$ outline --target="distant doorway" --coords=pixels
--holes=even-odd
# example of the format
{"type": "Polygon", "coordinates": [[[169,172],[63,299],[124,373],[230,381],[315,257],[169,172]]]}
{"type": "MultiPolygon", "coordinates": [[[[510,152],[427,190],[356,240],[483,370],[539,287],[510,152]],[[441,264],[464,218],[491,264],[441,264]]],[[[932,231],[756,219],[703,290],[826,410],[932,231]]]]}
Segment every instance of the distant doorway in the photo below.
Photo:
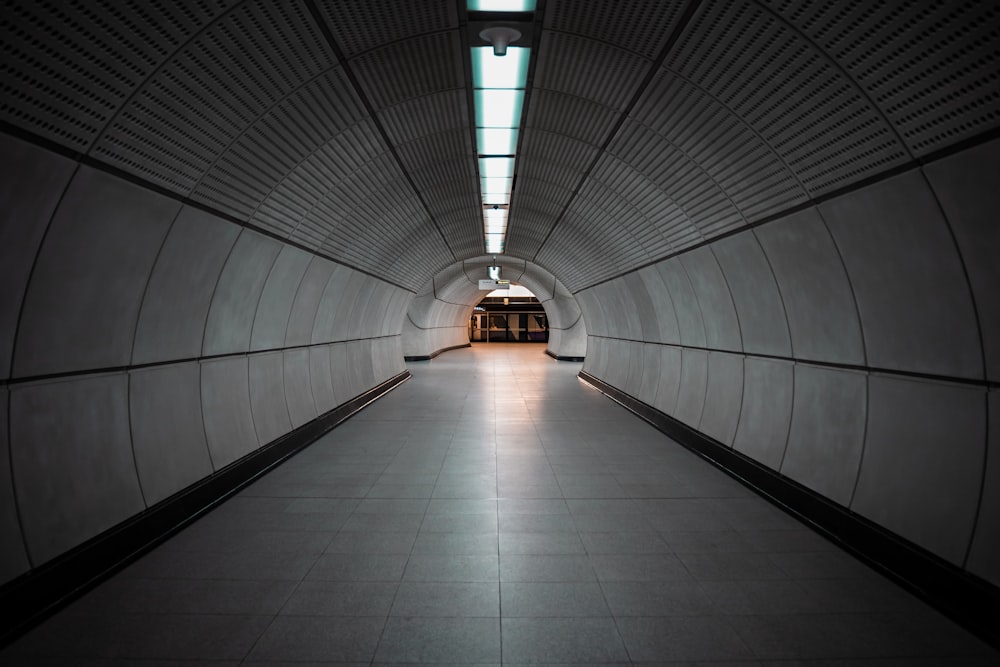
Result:
{"type": "Polygon", "coordinates": [[[532,292],[520,285],[511,285],[509,290],[496,290],[487,294],[475,307],[469,323],[469,342],[547,342],[549,333],[547,317],[541,304],[532,292]]]}

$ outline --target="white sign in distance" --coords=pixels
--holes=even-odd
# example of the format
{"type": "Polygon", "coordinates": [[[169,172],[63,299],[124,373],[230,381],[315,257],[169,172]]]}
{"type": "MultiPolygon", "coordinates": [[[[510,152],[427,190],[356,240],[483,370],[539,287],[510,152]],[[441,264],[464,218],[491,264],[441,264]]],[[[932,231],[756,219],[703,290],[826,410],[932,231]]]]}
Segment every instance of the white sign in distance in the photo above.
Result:
{"type": "Polygon", "coordinates": [[[479,279],[479,290],[483,290],[490,291],[498,289],[503,290],[510,289],[510,280],[479,279]]]}

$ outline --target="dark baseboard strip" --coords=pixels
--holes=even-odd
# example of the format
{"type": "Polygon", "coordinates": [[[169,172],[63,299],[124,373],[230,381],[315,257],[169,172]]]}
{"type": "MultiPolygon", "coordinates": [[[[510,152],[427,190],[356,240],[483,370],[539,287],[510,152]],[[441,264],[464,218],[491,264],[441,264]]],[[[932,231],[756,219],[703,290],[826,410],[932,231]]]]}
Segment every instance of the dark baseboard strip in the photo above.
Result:
{"type": "Polygon", "coordinates": [[[944,613],[988,643],[1000,649],[1000,589],[952,564],[809,489],[581,370],[579,377],[654,426],[673,440],[704,458],[812,528],[818,531],[944,613]]]}
{"type": "Polygon", "coordinates": [[[554,359],[561,361],[576,362],[583,362],[585,359],[585,357],[571,356],[563,356],[557,355],[546,348],[545,353],[554,359]]]}
{"type": "Polygon", "coordinates": [[[257,450],[53,560],[44,564],[0,587],[0,647],[8,644],[34,626],[210,510],[245,486],[304,448],[375,400],[409,379],[410,373],[405,371],[257,450]]]}
{"type": "Polygon", "coordinates": [[[433,359],[445,352],[453,350],[471,347],[471,343],[452,346],[440,349],[428,355],[420,355],[404,356],[404,360],[408,362],[417,361],[428,361],[433,359]]]}

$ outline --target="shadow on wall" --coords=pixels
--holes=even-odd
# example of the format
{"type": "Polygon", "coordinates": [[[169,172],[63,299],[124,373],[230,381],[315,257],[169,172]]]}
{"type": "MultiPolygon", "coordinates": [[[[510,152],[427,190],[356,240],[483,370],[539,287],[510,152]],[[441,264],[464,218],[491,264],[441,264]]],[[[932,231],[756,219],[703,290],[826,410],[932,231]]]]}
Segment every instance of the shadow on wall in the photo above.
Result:
{"type": "MultiPolygon", "coordinates": [[[[413,298],[403,325],[402,344],[404,355],[409,359],[428,359],[446,350],[469,345],[468,324],[474,307],[486,294],[477,287],[479,279],[487,277],[487,267],[494,264],[492,257],[486,256],[454,264],[436,275],[428,286],[413,298]]],[[[548,353],[557,358],[584,358],[587,350],[587,331],[582,312],[574,296],[550,273],[536,264],[510,257],[499,256],[495,262],[502,267],[502,278],[524,285],[538,298],[546,314],[549,326],[548,353]]]]}
{"type": "Polygon", "coordinates": [[[0,401],[0,582],[9,582],[405,370],[399,334],[412,292],[301,250],[113,176],[9,137],[0,136],[0,209],[0,401]]]}

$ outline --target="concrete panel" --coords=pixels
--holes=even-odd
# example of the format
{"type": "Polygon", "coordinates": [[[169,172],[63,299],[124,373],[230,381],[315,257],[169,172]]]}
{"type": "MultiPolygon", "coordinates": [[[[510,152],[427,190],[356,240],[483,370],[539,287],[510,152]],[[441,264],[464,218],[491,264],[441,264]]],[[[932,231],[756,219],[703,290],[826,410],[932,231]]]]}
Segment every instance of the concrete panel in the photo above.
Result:
{"type": "Polygon", "coordinates": [[[714,255],[709,248],[704,247],[682,255],[680,259],[688,274],[704,321],[706,346],[710,348],[737,351],[742,350],[739,324],[732,298],[724,276],[714,255]]]}
{"type": "Polygon", "coordinates": [[[0,292],[0,379],[9,377],[15,331],[28,279],[45,231],[76,166],[73,161],[9,136],[0,134],[0,155],[5,156],[0,162],[0,285],[4,285],[0,292]]]}
{"type": "Polygon", "coordinates": [[[184,207],[173,224],[155,263],[140,310],[133,349],[132,359],[134,364],[198,357],[202,348],[207,316],[216,284],[241,227],[194,208],[184,207]]]}
{"type": "Polygon", "coordinates": [[[587,345],[589,340],[582,316],[580,315],[568,329],[550,329],[550,335],[547,349],[555,355],[567,357],[586,357],[588,353],[587,345]]]}
{"type": "Polygon", "coordinates": [[[401,333],[404,320],[412,302],[413,294],[401,289],[397,289],[393,294],[393,299],[388,307],[385,321],[383,325],[382,335],[398,335],[401,333]]]}
{"type": "Polygon", "coordinates": [[[615,338],[609,338],[604,340],[607,350],[607,361],[605,369],[606,381],[613,386],[626,391],[628,383],[631,360],[631,351],[629,343],[615,338]]]}
{"type": "Polygon", "coordinates": [[[665,283],[659,270],[654,266],[650,266],[639,271],[637,275],[644,284],[651,303],[651,309],[646,317],[654,318],[654,328],[649,332],[644,326],[644,333],[647,341],[675,344],[680,343],[680,333],[677,317],[669,289],[665,283]]]}
{"type": "Polygon", "coordinates": [[[795,366],[793,410],[788,443],[781,473],[843,506],[849,505],[856,484],[865,435],[867,400],[867,378],[864,373],[831,369],[799,364],[795,366]]]}
{"type": "Polygon", "coordinates": [[[287,408],[292,428],[296,428],[316,418],[318,414],[312,391],[310,375],[309,349],[284,350],[283,366],[284,372],[284,390],[287,403],[287,408]]]}
{"type": "Polygon", "coordinates": [[[927,381],[872,375],[869,380],[869,406],[867,436],[857,488],[851,509],[957,565],[962,565],[973,529],[981,485],[986,437],[986,400],[981,389],[927,381]]]}
{"type": "Polygon", "coordinates": [[[253,420],[259,443],[264,446],[292,429],[284,388],[283,354],[279,352],[268,352],[249,356],[250,394],[253,420]]]}
{"type": "Polygon", "coordinates": [[[655,310],[653,302],[645,281],[636,271],[625,275],[622,279],[624,286],[628,291],[631,301],[634,306],[634,315],[639,325],[639,339],[646,341],[660,342],[660,324],[658,318],[659,313],[655,310]]]}
{"type": "Polygon", "coordinates": [[[677,409],[678,393],[681,383],[681,369],[682,352],[680,348],[671,346],[661,345],[659,349],[660,356],[658,385],[652,405],[662,412],[669,415],[675,415],[677,409]]]}
{"type": "Polygon", "coordinates": [[[285,346],[307,345],[311,343],[320,302],[331,275],[335,268],[334,263],[322,258],[313,256],[297,290],[291,310],[284,342],[285,346]]]}
{"type": "Polygon", "coordinates": [[[15,352],[14,375],[21,376],[127,365],[130,361],[137,318],[144,291],[158,251],[181,204],[101,172],[82,166],[65,193],[42,246],[27,291],[15,352]]]}
{"type": "Polygon", "coordinates": [[[636,345],[641,346],[641,354],[636,355],[639,359],[639,365],[640,383],[638,392],[635,396],[648,405],[654,405],[659,382],[661,351],[661,345],[650,343],[636,345]]]}
{"type": "Polygon", "coordinates": [[[0,585],[27,571],[30,567],[19,522],[13,490],[13,483],[10,466],[10,451],[8,443],[8,392],[6,387],[0,387],[0,585]]]}
{"type": "Polygon", "coordinates": [[[575,296],[583,314],[585,320],[585,324],[588,334],[594,336],[599,336],[608,335],[607,318],[604,313],[601,302],[596,297],[596,292],[592,289],[577,293],[575,296]]]}
{"type": "Polygon", "coordinates": [[[678,325],[679,341],[669,341],[691,346],[702,347],[706,346],[705,326],[699,304],[687,272],[679,259],[674,258],[658,263],[655,267],[670,295],[678,325]]]}
{"type": "Polygon", "coordinates": [[[10,437],[12,471],[26,544],[32,564],[36,567],[143,510],[145,506],[139,485],[129,439],[127,377],[123,374],[84,377],[19,386],[11,388],[10,437]]]}
{"type": "Polygon", "coordinates": [[[638,397],[641,392],[642,382],[643,378],[644,346],[643,342],[623,341],[624,347],[628,350],[629,360],[628,373],[624,390],[631,396],[638,397]]]}
{"type": "Polygon", "coordinates": [[[252,351],[278,348],[284,345],[291,310],[298,289],[312,256],[296,247],[286,245],[282,247],[270,270],[259,299],[253,323],[250,346],[252,351]]]}
{"type": "Polygon", "coordinates": [[[983,377],[982,354],[971,297],[955,245],[931,192],[918,172],[909,172],[824,203],[820,207],[844,259],[858,303],[869,366],[966,377],[983,377]]]}
{"type": "Polygon", "coordinates": [[[769,260],[780,289],[796,358],[828,361],[838,363],[863,365],[865,360],[861,329],[851,286],[834,242],[816,209],[810,208],[757,228],[755,232],[769,260]]]}
{"type": "Polygon", "coordinates": [[[924,169],[956,237],[975,298],[985,350],[988,377],[993,380],[1000,379],[1000,300],[996,296],[996,286],[1000,284],[1000,226],[997,213],[1000,209],[1000,190],[997,186],[997,175],[1000,171],[1000,140],[994,140],[927,165],[924,169]]]}
{"type": "Polygon", "coordinates": [[[228,258],[213,296],[207,320],[203,349],[205,355],[245,352],[249,349],[252,328],[263,288],[273,264],[282,246],[279,242],[247,229],[243,229],[228,258]]]}
{"type": "Polygon", "coordinates": [[[251,411],[248,362],[246,357],[239,357],[211,360],[201,362],[201,388],[202,410],[207,440],[214,468],[218,470],[256,449],[259,447],[251,411]]]}
{"type": "Polygon", "coordinates": [[[164,499],[213,472],[204,430],[200,394],[200,369],[197,361],[180,365],[160,366],[130,372],[129,380],[129,399],[132,440],[137,472],[146,502],[151,505],[164,499]]]}
{"type": "Polygon", "coordinates": [[[375,341],[369,339],[350,341],[348,351],[349,364],[355,384],[355,396],[360,394],[374,386],[375,382],[373,363],[373,350],[375,341]]]}
{"type": "Polygon", "coordinates": [[[742,407],[740,412],[739,423],[734,441],[734,449],[775,470],[780,469],[788,437],[793,397],[793,363],[784,361],[747,357],[744,361],[744,377],[742,407]]]}
{"type": "Polygon", "coordinates": [[[330,360],[330,346],[315,346],[308,349],[310,370],[309,377],[316,408],[319,414],[323,414],[337,406],[338,402],[334,393],[333,383],[330,371],[331,367],[330,360]]]}
{"type": "Polygon", "coordinates": [[[323,289],[316,313],[313,331],[311,337],[311,343],[315,344],[329,342],[334,340],[334,325],[340,311],[340,303],[344,293],[344,287],[353,271],[346,267],[338,264],[334,266],[326,285],[323,289]]]}
{"type": "Polygon", "coordinates": [[[367,276],[353,270],[343,287],[343,293],[338,306],[337,313],[333,320],[333,336],[332,340],[341,341],[349,340],[352,325],[354,325],[351,314],[355,312],[357,305],[361,298],[361,293],[367,282],[371,279],[367,276]]]}
{"type": "Polygon", "coordinates": [[[1000,391],[990,391],[988,398],[989,422],[989,438],[985,466],[984,484],[977,523],[966,567],[969,571],[1000,587],[1000,391]]]}
{"type": "Polygon", "coordinates": [[[330,369],[335,397],[338,405],[345,403],[354,397],[352,380],[348,360],[348,349],[346,343],[338,343],[330,346],[330,369]]]}
{"type": "Polygon", "coordinates": [[[705,398],[705,405],[699,426],[700,431],[726,445],[732,446],[740,415],[743,390],[743,356],[718,352],[710,352],[708,356],[708,381],[705,398]]]}
{"type": "Polygon", "coordinates": [[[766,257],[752,229],[713,243],[711,247],[720,264],[731,292],[738,316],[744,351],[748,353],[781,356],[792,356],[787,320],[779,291],[766,257]]]}
{"type": "Polygon", "coordinates": [[[675,418],[693,428],[697,429],[701,421],[705,403],[708,378],[708,353],[702,350],[682,349],[680,384],[677,401],[675,418]]]}
{"type": "Polygon", "coordinates": [[[588,351],[584,363],[583,370],[592,375],[601,379],[605,379],[605,370],[607,366],[607,358],[606,339],[594,336],[588,336],[588,351]]]}

